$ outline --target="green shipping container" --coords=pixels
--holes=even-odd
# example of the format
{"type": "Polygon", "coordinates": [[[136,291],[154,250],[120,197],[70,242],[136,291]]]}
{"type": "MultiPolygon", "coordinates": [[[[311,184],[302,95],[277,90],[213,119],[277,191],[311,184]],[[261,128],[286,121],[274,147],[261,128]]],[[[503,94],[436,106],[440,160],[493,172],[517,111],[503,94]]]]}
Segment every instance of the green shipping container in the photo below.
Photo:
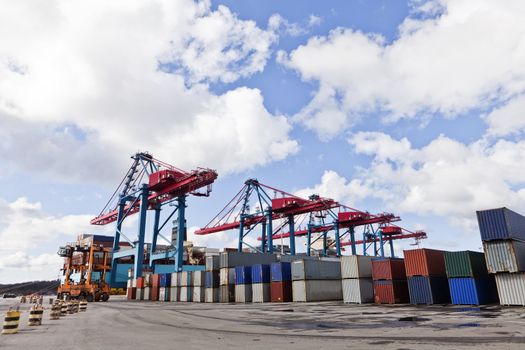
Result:
{"type": "Polygon", "coordinates": [[[471,251],[459,251],[457,252],[445,252],[444,258],[445,258],[446,271],[449,278],[466,277],[482,277],[487,275],[488,273],[486,265],[484,253],[471,251]]]}

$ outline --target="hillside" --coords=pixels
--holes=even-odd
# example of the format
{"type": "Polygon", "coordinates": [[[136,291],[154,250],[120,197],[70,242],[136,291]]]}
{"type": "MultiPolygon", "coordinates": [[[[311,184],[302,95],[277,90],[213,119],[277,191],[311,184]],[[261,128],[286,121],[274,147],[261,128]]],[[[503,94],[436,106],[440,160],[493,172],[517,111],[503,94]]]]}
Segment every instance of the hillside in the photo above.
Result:
{"type": "Polygon", "coordinates": [[[56,294],[56,291],[59,285],[59,280],[53,280],[51,281],[34,281],[26,282],[11,284],[0,284],[0,295],[4,293],[13,293],[19,295],[26,295],[35,293],[42,294],[56,294]]]}

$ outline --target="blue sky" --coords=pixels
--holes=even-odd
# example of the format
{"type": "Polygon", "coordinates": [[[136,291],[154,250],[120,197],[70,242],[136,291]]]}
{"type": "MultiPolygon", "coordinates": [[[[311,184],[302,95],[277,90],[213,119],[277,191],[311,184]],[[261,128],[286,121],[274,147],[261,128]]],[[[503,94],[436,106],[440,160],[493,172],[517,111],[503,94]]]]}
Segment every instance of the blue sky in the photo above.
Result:
{"type": "MultiPolygon", "coordinates": [[[[131,163],[129,156],[139,150],[147,150],[159,158],[186,169],[207,165],[220,171],[211,198],[190,198],[187,221],[191,228],[203,226],[236,193],[246,179],[251,177],[289,192],[318,193],[370,212],[391,211],[401,216],[405,228],[427,230],[429,238],[422,246],[446,249],[480,249],[474,210],[502,206],[525,212],[525,142],[522,135],[525,130],[525,82],[523,41],[525,9],[519,1],[500,4],[495,2],[446,0],[416,1],[154,1],[148,6],[135,2],[123,2],[119,8],[74,1],[66,6],[57,0],[46,9],[25,1],[8,6],[0,21],[0,65],[0,177],[3,184],[0,188],[0,282],[55,276],[57,246],[82,232],[112,233],[112,226],[99,231],[89,226],[89,218],[97,214],[131,163]],[[31,19],[21,24],[11,19],[24,12],[31,19]]],[[[216,246],[233,245],[237,233],[233,232],[197,239],[196,243],[216,246]]],[[[398,250],[409,247],[408,242],[398,245],[398,250]]]]}

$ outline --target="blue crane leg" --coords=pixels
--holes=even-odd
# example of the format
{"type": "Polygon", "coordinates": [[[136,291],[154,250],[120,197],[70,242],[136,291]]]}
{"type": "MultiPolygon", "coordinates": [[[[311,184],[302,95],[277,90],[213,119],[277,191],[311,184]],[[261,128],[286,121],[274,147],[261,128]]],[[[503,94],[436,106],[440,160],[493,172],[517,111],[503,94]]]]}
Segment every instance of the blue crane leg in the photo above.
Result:
{"type": "Polygon", "coordinates": [[[135,279],[142,276],[142,270],[144,258],[144,243],[145,239],[146,223],[148,204],[148,197],[149,193],[147,184],[143,184],[141,188],[140,210],[139,225],[138,241],[136,244],[136,254],[134,260],[134,277],[135,279]]]}
{"type": "Polygon", "coordinates": [[[185,236],[185,232],[186,228],[185,221],[186,223],[185,216],[186,198],[184,195],[177,198],[178,206],[178,212],[177,225],[178,223],[177,232],[177,245],[175,255],[175,270],[181,273],[183,265],[184,247],[184,242],[187,238],[185,236]]]}
{"type": "Polygon", "coordinates": [[[290,251],[291,255],[295,255],[296,254],[295,243],[295,235],[294,218],[293,216],[289,216],[288,220],[289,226],[290,238],[290,251]]]}

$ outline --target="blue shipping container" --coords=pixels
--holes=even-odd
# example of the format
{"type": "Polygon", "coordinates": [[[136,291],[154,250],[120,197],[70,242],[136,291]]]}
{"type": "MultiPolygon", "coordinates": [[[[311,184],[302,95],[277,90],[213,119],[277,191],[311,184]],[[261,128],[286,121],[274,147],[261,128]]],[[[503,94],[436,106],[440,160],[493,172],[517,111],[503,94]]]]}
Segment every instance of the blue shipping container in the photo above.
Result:
{"type": "Polygon", "coordinates": [[[271,281],[274,282],[285,282],[292,281],[291,270],[291,263],[287,262],[279,262],[275,263],[271,263],[271,281]]]}
{"type": "Polygon", "coordinates": [[[219,288],[220,283],[220,278],[219,271],[206,271],[205,276],[205,288],[219,288]]]}
{"type": "Polygon", "coordinates": [[[264,264],[258,264],[252,266],[252,273],[251,271],[252,279],[252,283],[270,283],[270,265],[264,264]]]}
{"type": "Polygon", "coordinates": [[[446,277],[440,277],[434,276],[430,277],[420,276],[416,276],[412,277],[408,277],[408,284],[411,304],[431,304],[450,303],[450,293],[448,285],[448,281],[446,277]]]}
{"type": "Polygon", "coordinates": [[[449,278],[449,284],[452,304],[463,305],[478,305],[494,303],[498,301],[497,289],[494,276],[486,276],[488,277],[476,278],[449,278]]]}
{"type": "Polygon", "coordinates": [[[171,274],[169,273],[162,273],[164,274],[160,274],[160,282],[159,280],[160,287],[171,287],[171,274]]]}
{"type": "Polygon", "coordinates": [[[476,213],[482,241],[498,240],[503,239],[515,239],[525,241],[525,217],[506,208],[500,208],[496,209],[477,211],[476,213]]]}
{"type": "Polygon", "coordinates": [[[236,267],[235,268],[235,284],[250,284],[252,283],[251,274],[251,266],[238,266],[236,267]]]}

